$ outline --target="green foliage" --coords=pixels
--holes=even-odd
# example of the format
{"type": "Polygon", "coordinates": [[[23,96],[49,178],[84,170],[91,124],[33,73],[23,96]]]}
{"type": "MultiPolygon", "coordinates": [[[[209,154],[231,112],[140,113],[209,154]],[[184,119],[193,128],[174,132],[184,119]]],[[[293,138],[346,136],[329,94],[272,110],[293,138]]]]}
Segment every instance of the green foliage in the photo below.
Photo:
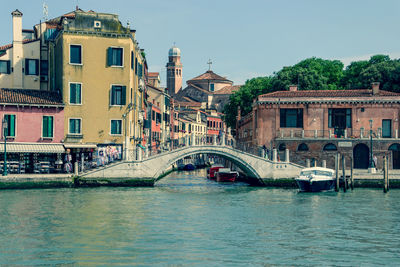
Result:
{"type": "Polygon", "coordinates": [[[388,55],[374,55],[367,61],[359,61],[353,62],[344,69],[343,63],[338,60],[326,60],[313,57],[302,61],[292,66],[285,67],[271,76],[254,78],[249,80],[236,92],[230,98],[230,102],[225,107],[225,121],[227,125],[234,128],[236,124],[236,119],[238,107],[241,107],[241,115],[246,115],[251,111],[253,102],[259,95],[276,91],[288,90],[288,87],[293,84],[298,85],[298,90],[332,90],[355,89],[363,89],[370,88],[371,82],[380,82],[382,90],[400,92],[400,60],[392,60],[388,55]]]}

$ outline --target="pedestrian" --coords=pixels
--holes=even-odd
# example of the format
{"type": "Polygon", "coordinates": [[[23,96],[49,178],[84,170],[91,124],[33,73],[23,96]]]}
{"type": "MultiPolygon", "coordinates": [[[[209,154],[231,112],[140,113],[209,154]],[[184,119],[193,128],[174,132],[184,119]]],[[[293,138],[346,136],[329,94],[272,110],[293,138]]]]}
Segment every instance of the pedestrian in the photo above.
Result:
{"type": "Polygon", "coordinates": [[[377,169],[377,158],[375,154],[373,157],[373,160],[375,169],[377,169]]]}

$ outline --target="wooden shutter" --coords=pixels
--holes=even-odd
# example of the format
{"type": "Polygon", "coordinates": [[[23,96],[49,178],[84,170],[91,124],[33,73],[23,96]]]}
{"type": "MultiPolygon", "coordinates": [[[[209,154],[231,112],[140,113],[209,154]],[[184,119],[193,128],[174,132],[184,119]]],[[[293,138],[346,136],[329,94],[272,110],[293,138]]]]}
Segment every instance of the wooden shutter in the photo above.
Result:
{"type": "Polygon", "coordinates": [[[39,60],[36,59],[35,62],[35,75],[39,75],[39,60]]]}
{"type": "Polygon", "coordinates": [[[42,137],[48,137],[48,118],[50,117],[46,116],[43,116],[43,120],[42,125],[43,129],[42,130],[42,137]]]}
{"type": "Polygon", "coordinates": [[[25,75],[28,75],[29,73],[29,60],[27,59],[25,59],[25,75]]]}
{"type": "Polygon", "coordinates": [[[53,137],[53,118],[52,116],[48,116],[48,123],[47,130],[48,128],[48,133],[47,137],[53,137]]]}
{"type": "Polygon", "coordinates": [[[121,101],[121,105],[126,105],[126,86],[122,86],[121,101]]]}
{"type": "Polygon", "coordinates": [[[10,119],[8,124],[9,130],[9,135],[11,136],[15,136],[15,115],[10,115],[9,117],[10,119]]]}
{"type": "Polygon", "coordinates": [[[7,61],[7,74],[10,74],[11,72],[11,70],[10,61],[7,61]]]}
{"type": "Polygon", "coordinates": [[[110,92],[110,105],[114,105],[115,101],[114,96],[115,96],[114,91],[114,89],[115,91],[114,86],[112,86],[110,92]]]}
{"type": "Polygon", "coordinates": [[[107,66],[112,66],[113,55],[112,52],[113,52],[111,47],[110,46],[107,50],[107,66]]]}

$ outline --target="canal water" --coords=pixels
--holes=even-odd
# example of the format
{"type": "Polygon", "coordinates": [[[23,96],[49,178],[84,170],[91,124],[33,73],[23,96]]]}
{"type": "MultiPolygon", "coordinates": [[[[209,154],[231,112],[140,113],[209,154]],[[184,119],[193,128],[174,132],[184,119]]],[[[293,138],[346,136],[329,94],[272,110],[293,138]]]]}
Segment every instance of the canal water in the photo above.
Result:
{"type": "Polygon", "coordinates": [[[156,188],[95,188],[28,190],[0,190],[0,265],[30,266],[35,265],[76,265],[109,266],[113,265],[140,266],[244,266],[287,265],[324,266],[329,265],[352,266],[400,265],[400,190],[391,190],[387,195],[380,190],[359,189],[346,193],[299,193],[294,189],[278,189],[251,187],[241,183],[223,185],[205,179],[205,169],[191,173],[185,172],[173,173],[157,183],[156,188]]]}

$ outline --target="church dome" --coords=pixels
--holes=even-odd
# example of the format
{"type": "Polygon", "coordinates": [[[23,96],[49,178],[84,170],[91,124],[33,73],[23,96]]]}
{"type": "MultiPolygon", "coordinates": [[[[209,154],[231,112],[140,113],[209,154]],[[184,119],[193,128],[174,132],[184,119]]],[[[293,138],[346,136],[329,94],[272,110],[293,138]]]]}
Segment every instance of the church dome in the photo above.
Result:
{"type": "Polygon", "coordinates": [[[180,52],[181,54],[179,47],[178,49],[175,45],[169,49],[169,56],[180,56],[180,52]]]}

